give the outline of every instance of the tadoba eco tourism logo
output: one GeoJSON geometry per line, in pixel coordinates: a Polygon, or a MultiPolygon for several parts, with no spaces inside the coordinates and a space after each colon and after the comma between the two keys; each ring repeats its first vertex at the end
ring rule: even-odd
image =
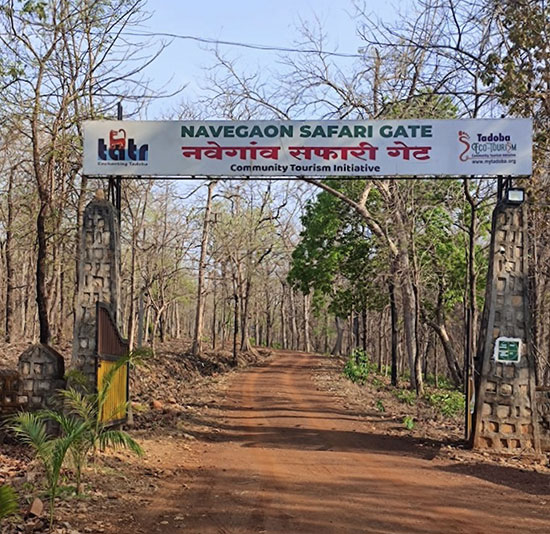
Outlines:
{"type": "Polygon", "coordinates": [[[147,165],[149,153],[149,148],[148,144],[137,145],[134,138],[127,138],[127,133],[123,128],[116,130],[110,130],[108,145],[103,138],[99,138],[97,151],[98,161],[101,164],[134,165],[147,165]]]}
{"type": "Polygon", "coordinates": [[[458,132],[458,141],[464,146],[463,150],[458,156],[460,161],[465,162],[470,161],[473,163],[515,163],[517,148],[517,144],[513,142],[510,135],[506,135],[500,132],[498,133],[482,134],[478,133],[472,137],[466,132],[462,130],[458,132]]]}

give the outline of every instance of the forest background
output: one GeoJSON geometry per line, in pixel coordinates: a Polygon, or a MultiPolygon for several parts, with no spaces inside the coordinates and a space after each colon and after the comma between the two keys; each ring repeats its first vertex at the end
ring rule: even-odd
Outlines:
{"type": "MultiPolygon", "coordinates": [[[[123,101],[125,118],[143,117],[151,103],[176,94],[179,103],[156,119],[344,119],[528,117],[534,120],[534,176],[525,183],[530,213],[530,272],[536,315],[535,332],[539,385],[549,382],[550,327],[547,166],[550,107],[550,20],[544,0],[417,0],[391,23],[382,23],[361,1],[348,4],[361,48],[348,55],[332,48],[320,20],[303,21],[293,44],[280,51],[277,63],[252,67],[215,42],[208,45],[211,59],[199,95],[189,99],[184,92],[158,89],[147,77],[148,68],[162,57],[166,37],[143,31],[150,6],[143,0],[3,0],[0,6],[1,139],[0,144],[0,333],[6,343],[39,341],[60,347],[71,341],[78,283],[77,259],[81,250],[80,227],[83,211],[98,189],[107,190],[107,183],[82,177],[82,120],[115,117],[117,104],[123,101]]],[[[134,180],[123,181],[121,218],[122,254],[122,325],[132,347],[173,338],[192,340],[191,350],[253,350],[254,345],[341,354],[361,349],[384,371],[406,377],[418,393],[429,376],[445,375],[458,387],[463,381],[464,353],[475,354],[480,311],[483,305],[491,213],[497,197],[495,180],[342,180],[248,181],[203,180],[186,187],[172,181],[134,180]]]]}

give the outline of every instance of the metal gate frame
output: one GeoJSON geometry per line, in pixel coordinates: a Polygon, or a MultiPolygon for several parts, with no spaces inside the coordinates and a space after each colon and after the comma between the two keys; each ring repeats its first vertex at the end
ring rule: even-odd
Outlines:
{"type": "MultiPolygon", "coordinates": [[[[95,379],[96,391],[99,391],[100,386],[99,381],[102,362],[109,363],[116,362],[122,357],[127,355],[129,351],[129,345],[127,340],[122,337],[116,324],[113,317],[110,306],[106,303],[97,301],[96,305],[95,366],[95,379]]],[[[113,426],[122,424],[128,421],[128,411],[127,404],[129,400],[129,364],[125,364],[118,372],[125,370],[125,399],[114,399],[121,401],[117,404],[124,405],[122,417],[115,419],[106,419],[101,421],[107,426],[113,426]]],[[[116,396],[120,392],[109,390],[108,397],[116,396]]],[[[103,420],[103,413],[98,413],[99,418],[103,420]]]]}

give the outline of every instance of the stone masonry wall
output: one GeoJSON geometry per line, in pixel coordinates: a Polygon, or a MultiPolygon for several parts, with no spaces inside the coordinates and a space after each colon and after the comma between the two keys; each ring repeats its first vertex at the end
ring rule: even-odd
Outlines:
{"type": "Polygon", "coordinates": [[[25,350],[19,358],[18,368],[22,385],[21,395],[18,397],[21,407],[28,410],[34,410],[46,408],[54,408],[57,397],[57,391],[65,387],[64,372],[64,358],[52,348],[45,345],[37,344],[25,350]]]}
{"type": "Polygon", "coordinates": [[[17,370],[12,369],[0,368],[0,417],[14,411],[19,407],[22,400],[21,397],[21,383],[20,376],[17,370]]]}
{"type": "Polygon", "coordinates": [[[540,451],[540,443],[536,412],[534,359],[532,351],[531,328],[532,321],[529,300],[527,261],[527,232],[526,225],[527,209],[525,205],[515,206],[501,204],[496,208],[493,218],[493,238],[491,243],[488,285],[479,348],[479,359],[481,375],[477,383],[476,408],[473,437],[473,448],[486,449],[509,453],[527,452],[536,453],[540,451]],[[496,339],[501,336],[521,338],[522,342],[521,360],[517,363],[502,363],[495,360],[493,353],[496,339]]]}
{"type": "Polygon", "coordinates": [[[82,255],[79,261],[79,282],[74,332],[71,368],[81,370],[87,377],[91,384],[95,384],[96,314],[96,303],[100,301],[110,304],[115,321],[119,321],[120,315],[119,306],[120,284],[120,241],[117,211],[110,202],[99,199],[91,202],[85,209],[82,227],[82,255]]]}

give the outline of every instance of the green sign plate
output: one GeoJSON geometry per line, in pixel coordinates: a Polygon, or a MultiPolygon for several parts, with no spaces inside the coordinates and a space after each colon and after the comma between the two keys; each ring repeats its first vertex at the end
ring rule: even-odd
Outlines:
{"type": "Polygon", "coordinates": [[[496,361],[506,363],[519,363],[521,356],[521,338],[516,338],[498,337],[495,343],[494,356],[496,361]]]}

